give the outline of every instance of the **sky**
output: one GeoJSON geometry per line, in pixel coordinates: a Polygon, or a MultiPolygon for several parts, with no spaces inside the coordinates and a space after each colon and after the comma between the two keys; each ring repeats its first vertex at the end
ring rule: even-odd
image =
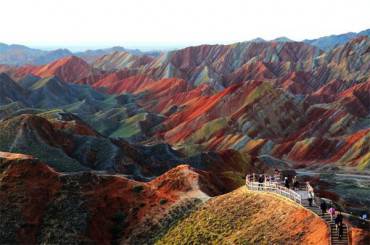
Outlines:
{"type": "Polygon", "coordinates": [[[332,34],[339,34],[352,31],[356,32],[370,28],[370,0],[364,0],[217,0],[77,0],[1,0],[1,9],[0,20],[1,26],[0,41],[9,44],[24,44],[32,47],[53,48],[69,48],[73,50],[114,46],[122,46],[130,48],[153,49],[162,49],[204,44],[225,44],[253,39],[259,37],[266,39],[272,39],[283,36],[296,40],[310,39],[332,34]]]}

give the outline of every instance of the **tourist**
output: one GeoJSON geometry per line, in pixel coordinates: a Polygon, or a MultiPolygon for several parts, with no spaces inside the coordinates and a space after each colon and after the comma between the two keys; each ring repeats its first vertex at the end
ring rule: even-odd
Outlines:
{"type": "Polygon", "coordinates": [[[366,224],[366,220],[368,219],[368,215],[365,211],[360,217],[362,220],[362,224],[366,224]]]}
{"type": "Polygon", "coordinates": [[[312,207],[314,195],[313,192],[308,192],[308,198],[309,206],[312,207]]]}
{"type": "Polygon", "coordinates": [[[306,185],[308,193],[309,192],[314,192],[314,189],[313,188],[307,180],[306,185]]]}
{"type": "Polygon", "coordinates": [[[307,180],[306,185],[308,193],[308,199],[310,206],[312,206],[314,199],[314,190],[313,188],[307,180]]]}
{"type": "Polygon", "coordinates": [[[258,179],[258,183],[259,183],[258,185],[259,189],[258,187],[259,191],[261,189],[262,191],[263,187],[263,184],[265,180],[263,175],[261,173],[258,179]]]}
{"type": "Polygon", "coordinates": [[[252,181],[255,182],[256,182],[256,174],[254,172],[252,175],[252,181]]]}
{"type": "Polygon", "coordinates": [[[336,226],[337,231],[340,224],[341,225],[343,222],[343,217],[341,213],[341,212],[340,210],[336,217],[334,221],[336,226]]]}
{"type": "Polygon", "coordinates": [[[369,215],[365,212],[363,212],[361,216],[361,219],[367,220],[368,216],[369,215]]]}
{"type": "Polygon", "coordinates": [[[297,176],[294,176],[293,179],[292,183],[293,181],[293,188],[294,190],[298,190],[299,186],[299,183],[297,179],[297,176]]]}
{"type": "Polygon", "coordinates": [[[285,177],[284,180],[284,186],[287,188],[289,188],[289,181],[288,177],[285,177]]]}
{"type": "Polygon", "coordinates": [[[274,172],[274,179],[276,182],[280,182],[280,171],[277,169],[275,169],[274,172]]]}
{"type": "Polygon", "coordinates": [[[323,200],[322,199],[320,206],[322,213],[323,216],[326,212],[327,210],[327,205],[325,201],[323,200]]]}
{"type": "Polygon", "coordinates": [[[270,185],[270,177],[267,175],[266,174],[264,181],[265,179],[265,186],[269,187],[270,185]]]}
{"type": "Polygon", "coordinates": [[[333,221],[333,218],[336,212],[334,207],[330,207],[328,211],[328,212],[330,215],[331,221],[333,221]]]}
{"type": "Polygon", "coordinates": [[[343,234],[344,225],[341,223],[338,228],[338,236],[339,240],[342,240],[343,234]]]}

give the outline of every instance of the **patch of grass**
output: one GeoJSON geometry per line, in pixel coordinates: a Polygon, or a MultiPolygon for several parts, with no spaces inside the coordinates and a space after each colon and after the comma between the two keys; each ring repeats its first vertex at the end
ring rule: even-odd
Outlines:
{"type": "Polygon", "coordinates": [[[314,244],[325,244],[321,242],[327,238],[327,228],[325,223],[316,216],[308,212],[295,203],[270,193],[261,193],[249,191],[245,188],[241,188],[233,192],[212,199],[183,219],[171,227],[168,232],[157,239],[156,244],[305,244],[310,241],[314,244]]]}

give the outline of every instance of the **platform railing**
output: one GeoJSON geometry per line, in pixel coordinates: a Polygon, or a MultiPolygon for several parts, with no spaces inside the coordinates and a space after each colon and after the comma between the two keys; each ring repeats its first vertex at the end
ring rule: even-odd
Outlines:
{"type": "Polygon", "coordinates": [[[291,189],[289,189],[277,182],[266,181],[262,183],[254,181],[251,181],[247,179],[246,181],[246,185],[250,190],[259,191],[273,192],[288,198],[300,204],[302,204],[302,198],[300,194],[291,189]]]}

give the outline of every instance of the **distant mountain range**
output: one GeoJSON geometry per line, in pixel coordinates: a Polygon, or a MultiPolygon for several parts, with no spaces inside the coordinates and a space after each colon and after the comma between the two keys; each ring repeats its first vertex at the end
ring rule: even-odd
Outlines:
{"type": "MultiPolygon", "coordinates": [[[[0,71],[6,72],[14,81],[3,88],[3,106],[12,102],[17,102],[27,108],[31,107],[41,109],[62,108],[67,112],[76,114],[102,134],[112,137],[121,137],[133,142],[165,142],[176,147],[191,156],[206,151],[221,151],[231,149],[261,155],[267,152],[276,157],[307,165],[330,162],[339,162],[343,165],[354,166],[363,169],[369,168],[366,152],[369,146],[366,140],[369,132],[370,41],[369,37],[358,37],[328,52],[301,42],[246,42],[229,45],[203,45],[167,52],[158,57],[132,55],[126,52],[116,52],[102,56],[90,64],[76,56],[66,57],[45,65],[16,67],[0,66],[0,71]],[[114,100],[102,95],[97,97],[89,94],[96,91],[123,97],[126,104],[110,103],[114,100]],[[43,80],[33,85],[32,76],[41,80],[56,76],[61,81],[43,80]],[[88,86],[89,90],[76,91],[77,87],[69,88],[72,84],[80,86],[88,86]],[[354,137],[359,141],[354,147],[350,142],[354,137]],[[322,148],[321,143],[332,149],[328,152],[322,148]],[[28,91],[23,93],[16,83],[28,91]],[[350,152],[358,152],[355,156],[349,157],[350,152]]],[[[4,111],[10,113],[10,108],[5,106],[4,111]]]]}
{"type": "Polygon", "coordinates": [[[366,36],[370,37],[370,29],[368,29],[357,33],[353,32],[345,33],[346,34],[332,35],[323,37],[315,39],[308,39],[302,41],[309,44],[310,44],[324,50],[328,50],[332,49],[337,46],[345,43],[352,39],[353,39],[360,36],[366,36]]]}
{"type": "MultiPolygon", "coordinates": [[[[153,51],[143,52],[138,49],[128,49],[118,46],[104,49],[88,50],[81,52],[72,52],[67,49],[58,49],[50,51],[47,51],[39,49],[35,49],[22,45],[15,44],[9,45],[0,42],[0,64],[17,65],[26,65],[24,64],[40,65],[49,63],[64,57],[74,55],[82,58],[89,63],[94,62],[99,57],[116,52],[126,52],[132,55],[144,55],[156,57],[160,55],[160,51],[153,51]]],[[[327,36],[314,39],[309,39],[303,40],[303,42],[327,51],[350,40],[359,36],[370,36],[370,29],[368,29],[357,33],[352,32],[338,35],[327,36]]],[[[278,42],[293,42],[295,41],[285,37],[280,37],[269,41],[278,42]]],[[[261,38],[257,38],[250,41],[251,42],[265,42],[267,41],[261,38]]]]}
{"type": "Polygon", "coordinates": [[[156,51],[143,52],[137,49],[127,49],[119,46],[105,49],[88,50],[81,52],[76,52],[74,53],[67,49],[58,49],[50,51],[47,51],[39,49],[30,48],[26,46],[16,44],[8,45],[0,42],[0,64],[17,65],[26,65],[24,64],[40,65],[49,63],[61,58],[74,55],[84,59],[88,62],[93,62],[97,58],[101,56],[115,52],[127,52],[134,55],[144,55],[157,56],[161,53],[156,51]]]}
{"type": "MultiPolygon", "coordinates": [[[[342,34],[326,36],[315,39],[306,39],[301,42],[303,42],[319,48],[324,51],[328,51],[334,48],[339,45],[341,45],[357,37],[362,36],[366,36],[370,37],[370,29],[368,29],[357,33],[353,32],[342,34]]],[[[278,38],[271,40],[265,40],[262,38],[256,38],[249,41],[251,42],[294,42],[294,40],[292,40],[286,37],[278,37],[278,38]]]]}

